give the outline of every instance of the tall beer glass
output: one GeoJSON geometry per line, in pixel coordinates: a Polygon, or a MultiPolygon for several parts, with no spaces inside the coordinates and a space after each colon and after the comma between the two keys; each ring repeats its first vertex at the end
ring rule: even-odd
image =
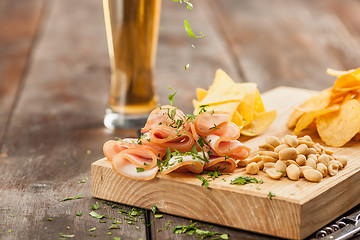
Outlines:
{"type": "Polygon", "coordinates": [[[158,37],[161,4],[161,0],[103,0],[103,5],[107,39],[111,69],[111,85],[109,101],[109,105],[104,120],[105,127],[112,129],[117,128],[136,128],[143,127],[146,121],[149,112],[155,108],[157,104],[157,97],[154,91],[153,69],[154,69],[158,37]]]}

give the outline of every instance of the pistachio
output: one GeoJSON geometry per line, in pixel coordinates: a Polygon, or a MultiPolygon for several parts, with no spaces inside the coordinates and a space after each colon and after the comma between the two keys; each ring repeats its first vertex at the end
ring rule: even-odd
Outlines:
{"type": "Polygon", "coordinates": [[[277,171],[284,172],[286,171],[287,164],[283,161],[282,160],[278,160],[275,164],[274,167],[277,171]]]}
{"type": "Polygon", "coordinates": [[[322,177],[326,177],[327,175],[327,170],[328,172],[327,167],[324,163],[318,163],[316,169],[317,170],[324,176],[322,177]]]}
{"type": "Polygon", "coordinates": [[[290,146],[286,144],[281,144],[277,146],[274,150],[274,152],[277,152],[278,153],[283,149],[289,148],[290,146]]]}
{"type": "Polygon", "coordinates": [[[299,180],[300,175],[300,171],[299,167],[294,164],[291,164],[286,168],[286,172],[289,179],[294,180],[299,180]]]}
{"type": "Polygon", "coordinates": [[[303,172],[304,177],[309,181],[314,182],[320,182],[323,177],[323,175],[318,171],[314,169],[305,169],[303,172]]]}
{"type": "Polygon", "coordinates": [[[297,137],[292,135],[286,135],[284,138],[284,143],[288,144],[289,146],[294,147],[294,148],[298,146],[298,144],[297,137]]]}
{"type": "Polygon", "coordinates": [[[306,161],[306,157],[304,155],[300,154],[299,154],[296,159],[297,164],[300,166],[301,166],[305,165],[306,161]]]}
{"type": "Polygon", "coordinates": [[[269,144],[273,146],[274,147],[276,147],[281,144],[281,142],[277,137],[273,136],[269,136],[267,137],[266,138],[266,144],[269,144]]]}
{"type": "Polygon", "coordinates": [[[293,147],[289,147],[289,148],[282,149],[279,153],[279,159],[282,160],[287,160],[296,159],[297,155],[298,155],[298,151],[294,148],[293,147]]]}
{"type": "Polygon", "coordinates": [[[266,170],[266,172],[268,175],[270,177],[274,179],[278,179],[282,177],[283,173],[278,171],[277,172],[275,168],[270,168],[266,170]]]}
{"type": "Polygon", "coordinates": [[[259,168],[256,162],[253,162],[249,164],[246,167],[246,172],[249,174],[258,174],[259,170],[259,168]]]}

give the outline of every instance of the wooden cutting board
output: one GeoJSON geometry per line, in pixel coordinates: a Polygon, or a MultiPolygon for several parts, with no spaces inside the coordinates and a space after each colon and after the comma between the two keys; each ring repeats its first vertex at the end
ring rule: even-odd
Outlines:
{"type": "MultiPolygon", "coordinates": [[[[106,159],[101,159],[91,164],[92,196],[99,198],[148,209],[155,205],[162,212],[227,226],[290,239],[302,239],[306,237],[360,203],[360,144],[353,141],[342,148],[334,149],[335,155],[345,155],[349,158],[348,165],[333,177],[326,177],[319,183],[312,183],[302,179],[298,181],[292,181],[288,179],[272,180],[263,171],[254,177],[264,180],[264,184],[231,185],[230,181],[239,176],[246,176],[244,168],[238,169],[230,175],[224,175],[210,182],[208,189],[204,188],[195,174],[177,173],[166,175],[158,174],[155,179],[148,181],[138,181],[125,178],[115,173],[106,159]],[[269,200],[267,196],[270,191],[276,195],[269,200]]],[[[243,139],[246,145],[256,150],[258,145],[263,144],[267,135],[274,135],[280,137],[292,133],[286,127],[286,123],[293,108],[317,92],[308,90],[284,87],[280,87],[263,94],[263,100],[267,110],[277,110],[278,115],[269,129],[260,136],[249,139],[243,139]]],[[[311,134],[313,141],[323,143],[316,134],[311,134]]]]}

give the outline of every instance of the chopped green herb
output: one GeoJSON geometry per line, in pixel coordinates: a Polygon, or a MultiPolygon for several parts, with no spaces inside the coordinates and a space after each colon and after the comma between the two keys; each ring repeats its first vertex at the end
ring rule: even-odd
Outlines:
{"type": "Polygon", "coordinates": [[[155,206],[151,206],[151,211],[152,209],[153,214],[155,214],[157,210],[157,206],[153,205],[155,206]]]}
{"type": "Polygon", "coordinates": [[[11,217],[15,217],[17,215],[13,214],[8,215],[11,217]]]}
{"type": "Polygon", "coordinates": [[[154,217],[158,219],[163,217],[163,215],[159,214],[155,214],[154,217]]]}
{"type": "Polygon", "coordinates": [[[161,232],[163,230],[161,229],[157,229],[157,232],[161,232]]]}
{"type": "Polygon", "coordinates": [[[127,224],[132,225],[134,225],[134,223],[130,221],[128,221],[127,224]]]}
{"type": "Polygon", "coordinates": [[[275,194],[271,192],[269,192],[267,196],[267,198],[270,200],[273,198],[271,197],[275,197],[275,194]]]}
{"type": "Polygon", "coordinates": [[[114,237],[113,240],[121,240],[121,238],[119,237],[114,237]]]}
{"type": "Polygon", "coordinates": [[[113,233],[109,232],[108,231],[107,235],[111,235],[113,233]]]}
{"type": "Polygon", "coordinates": [[[46,218],[46,220],[50,221],[54,221],[53,220],[52,218],[46,218]]]}
{"type": "Polygon", "coordinates": [[[62,201],[74,200],[82,198],[83,194],[80,194],[80,195],[73,197],[68,197],[61,200],[58,201],[64,202],[62,201]]]}
{"type": "Polygon", "coordinates": [[[79,179],[78,184],[82,183],[86,183],[87,182],[83,179],[84,180],[80,180],[79,179]]]}
{"type": "Polygon", "coordinates": [[[90,231],[88,232],[92,232],[96,230],[96,227],[94,227],[88,230],[90,231]]]}
{"type": "Polygon", "coordinates": [[[227,234],[223,234],[219,237],[224,240],[228,240],[229,239],[229,235],[227,234]]]}
{"type": "Polygon", "coordinates": [[[143,172],[146,170],[144,168],[136,167],[137,174],[138,173],[143,172]]]}
{"type": "Polygon", "coordinates": [[[11,233],[13,231],[10,229],[9,228],[8,233],[11,233]]]}
{"type": "Polygon", "coordinates": [[[108,218],[107,215],[100,215],[97,213],[93,211],[88,214],[94,218],[100,219],[104,218],[108,218]]]}
{"type": "Polygon", "coordinates": [[[259,183],[259,181],[254,177],[241,176],[237,178],[233,180],[232,180],[230,184],[235,184],[244,185],[250,183],[259,183]]]}
{"type": "Polygon", "coordinates": [[[197,175],[197,178],[202,181],[202,182],[201,186],[205,186],[203,187],[208,188],[209,184],[208,180],[204,178],[200,175],[197,175]]]}
{"type": "Polygon", "coordinates": [[[214,126],[209,128],[209,130],[216,129],[221,129],[219,128],[218,128],[216,124],[214,124],[214,126]]]}
{"type": "Polygon", "coordinates": [[[67,162],[63,162],[63,165],[67,165],[67,162]]]}
{"type": "Polygon", "coordinates": [[[121,214],[126,213],[126,214],[128,213],[124,210],[119,210],[119,212],[117,213],[121,214]]]}
{"type": "Polygon", "coordinates": [[[190,66],[189,62],[188,64],[185,65],[185,71],[186,69],[187,71],[190,66]]]}
{"type": "Polygon", "coordinates": [[[173,224],[173,221],[168,221],[166,227],[165,225],[165,229],[166,231],[169,227],[172,222],[173,224]]]}
{"type": "Polygon", "coordinates": [[[122,224],[122,222],[117,220],[118,221],[113,221],[112,224],[122,224]]]}
{"type": "Polygon", "coordinates": [[[177,92],[173,92],[175,93],[169,95],[168,98],[170,101],[172,107],[173,105],[174,97],[177,92]]]}
{"type": "Polygon", "coordinates": [[[107,222],[103,220],[99,220],[99,223],[105,223],[107,222]]]}
{"type": "Polygon", "coordinates": [[[188,21],[189,20],[184,20],[184,24],[185,30],[190,37],[199,38],[205,37],[204,36],[204,34],[200,32],[200,36],[196,36],[193,32],[188,21]]]}
{"type": "Polygon", "coordinates": [[[62,233],[59,233],[60,237],[67,238],[73,238],[76,236],[74,234],[70,235],[66,235],[62,233]]]}
{"type": "Polygon", "coordinates": [[[90,205],[91,209],[96,210],[100,209],[99,208],[99,204],[97,201],[94,205],[90,205]]]}
{"type": "Polygon", "coordinates": [[[108,229],[108,230],[113,229],[120,229],[120,226],[118,225],[113,225],[115,224],[111,225],[108,229]]]}

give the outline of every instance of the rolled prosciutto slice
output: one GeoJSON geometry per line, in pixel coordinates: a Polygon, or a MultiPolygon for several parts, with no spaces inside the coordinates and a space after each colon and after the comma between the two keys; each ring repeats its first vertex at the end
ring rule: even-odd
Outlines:
{"type": "Polygon", "coordinates": [[[159,125],[171,126],[174,128],[178,125],[182,125],[177,128],[181,131],[184,127],[188,131],[188,127],[186,123],[186,117],[184,113],[176,107],[168,105],[164,105],[153,110],[150,114],[148,118],[147,122],[144,127],[141,131],[142,133],[146,133],[148,132],[155,127],[159,125]]]}
{"type": "MultiPolygon", "coordinates": [[[[185,155],[183,156],[174,156],[170,159],[169,160],[166,165],[164,165],[160,172],[162,174],[167,174],[171,172],[186,172],[201,173],[203,170],[203,166],[205,162],[198,158],[192,155],[185,155]]],[[[203,153],[199,152],[198,155],[203,157],[203,153]]],[[[208,156],[205,152],[205,157],[208,158],[208,156]]]]}
{"type": "Polygon", "coordinates": [[[150,145],[155,145],[164,149],[170,148],[171,151],[175,150],[175,149],[181,152],[186,152],[191,150],[194,143],[194,138],[192,134],[191,133],[184,130],[181,131],[168,126],[160,125],[153,127],[150,132],[150,145]]]}
{"type": "Polygon", "coordinates": [[[119,153],[127,149],[138,146],[136,143],[137,139],[131,139],[129,138],[123,141],[109,140],[103,144],[103,151],[106,158],[110,161],[112,161],[113,157],[119,153]]]}
{"type": "Polygon", "coordinates": [[[138,180],[149,180],[155,177],[159,169],[157,166],[157,156],[152,150],[145,146],[138,148],[131,148],[124,150],[113,157],[112,162],[112,166],[115,172],[125,177],[138,180]]]}
{"type": "Polygon", "coordinates": [[[235,159],[240,159],[240,160],[244,159],[248,157],[250,152],[250,149],[239,141],[237,140],[229,140],[228,141],[226,137],[222,137],[215,135],[210,135],[206,137],[206,140],[208,144],[215,152],[218,156],[228,156],[235,159]]]}
{"type": "Polygon", "coordinates": [[[235,170],[236,166],[236,162],[232,158],[218,157],[212,157],[207,161],[209,162],[204,165],[204,170],[207,170],[212,171],[216,170],[220,172],[232,172],[235,170]]]}

